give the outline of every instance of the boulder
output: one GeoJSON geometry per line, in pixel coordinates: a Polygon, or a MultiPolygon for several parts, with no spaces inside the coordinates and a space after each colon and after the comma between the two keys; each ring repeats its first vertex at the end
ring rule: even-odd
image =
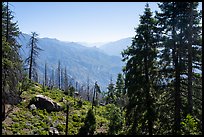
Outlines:
{"type": "Polygon", "coordinates": [[[59,131],[55,128],[54,127],[50,127],[49,130],[49,135],[59,135],[59,131]]]}
{"type": "Polygon", "coordinates": [[[62,110],[62,106],[54,101],[48,97],[41,95],[36,95],[30,104],[34,104],[37,108],[41,109],[45,109],[49,112],[54,111],[58,111],[62,110]]]}

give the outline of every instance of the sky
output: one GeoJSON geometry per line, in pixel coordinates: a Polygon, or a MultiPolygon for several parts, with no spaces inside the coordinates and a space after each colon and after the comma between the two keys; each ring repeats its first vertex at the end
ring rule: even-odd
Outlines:
{"type": "MultiPolygon", "coordinates": [[[[15,18],[14,21],[18,21],[18,25],[21,32],[29,34],[32,32],[37,32],[40,38],[46,37],[51,38],[55,38],[62,41],[83,42],[93,43],[100,42],[106,42],[115,41],[124,38],[128,37],[132,37],[136,34],[134,28],[138,27],[139,21],[139,15],[143,15],[144,10],[146,2],[10,2],[10,8],[14,13],[15,18]]],[[[158,11],[159,9],[156,2],[148,2],[152,12],[158,11]]],[[[203,9],[200,1],[198,9],[203,9]]]]}

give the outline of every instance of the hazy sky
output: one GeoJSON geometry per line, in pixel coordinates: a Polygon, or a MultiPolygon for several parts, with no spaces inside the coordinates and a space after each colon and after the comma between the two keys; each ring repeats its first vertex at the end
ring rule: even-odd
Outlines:
{"type": "MultiPolygon", "coordinates": [[[[43,37],[56,38],[63,41],[86,42],[104,42],[113,41],[128,37],[132,37],[136,34],[134,28],[138,26],[139,20],[139,15],[143,14],[146,2],[10,2],[10,9],[14,12],[15,20],[18,21],[18,25],[21,31],[29,34],[34,31],[38,33],[39,37],[43,37]]],[[[152,11],[159,10],[156,2],[149,2],[150,7],[152,11]]],[[[199,9],[203,9],[201,3],[199,3],[199,9]]]]}

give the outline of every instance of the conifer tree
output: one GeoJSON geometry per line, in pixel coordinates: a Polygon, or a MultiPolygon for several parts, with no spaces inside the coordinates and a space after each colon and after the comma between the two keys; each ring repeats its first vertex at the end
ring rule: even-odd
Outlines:
{"type": "Polygon", "coordinates": [[[58,87],[60,90],[61,86],[61,80],[60,82],[61,78],[60,73],[61,75],[60,70],[61,72],[60,60],[58,62],[57,74],[58,82],[58,87]]]}
{"type": "Polygon", "coordinates": [[[54,73],[54,69],[52,69],[51,84],[51,90],[55,85],[55,80],[54,73]]]}
{"type": "Polygon", "coordinates": [[[29,57],[26,60],[27,64],[28,62],[29,72],[29,79],[31,80],[33,78],[35,79],[37,71],[37,64],[36,60],[39,54],[39,51],[43,50],[37,46],[38,41],[37,36],[38,38],[38,34],[35,32],[31,32],[31,37],[29,41],[28,46],[30,49],[29,57]]]}
{"type": "MultiPolygon", "coordinates": [[[[181,134],[181,126],[180,124],[182,119],[186,117],[187,113],[192,113],[192,101],[193,103],[192,96],[192,76],[193,72],[192,71],[193,58],[192,50],[193,45],[198,47],[199,36],[200,32],[200,28],[199,24],[200,16],[196,10],[197,4],[199,3],[183,2],[164,2],[158,5],[161,10],[161,13],[157,13],[157,17],[159,21],[160,33],[162,36],[163,49],[160,57],[161,59],[161,64],[160,68],[162,68],[161,72],[166,82],[166,87],[169,87],[169,92],[166,92],[166,102],[168,98],[168,103],[165,104],[169,106],[163,113],[168,110],[168,113],[169,121],[164,123],[169,123],[168,126],[169,127],[173,126],[171,121],[172,115],[169,114],[174,114],[174,122],[173,134],[181,134]],[[187,98],[188,102],[185,102],[187,98]],[[174,101],[174,104],[170,103],[174,101]],[[174,112],[170,112],[173,110],[174,108],[174,112]]],[[[198,52],[194,52],[194,56],[200,56],[199,49],[198,52]]]]}
{"type": "Polygon", "coordinates": [[[128,119],[128,124],[132,123],[131,131],[130,129],[131,134],[146,134],[153,135],[154,111],[154,97],[155,77],[157,77],[156,72],[157,71],[156,66],[156,62],[157,52],[156,48],[157,44],[156,21],[152,16],[152,13],[147,3],[145,7],[144,15],[140,16],[140,23],[136,31],[136,35],[132,41],[132,45],[122,52],[123,57],[123,61],[127,61],[125,69],[124,67],[125,77],[125,88],[127,89],[127,93],[129,101],[127,108],[126,116],[128,119]],[[138,123],[142,123],[141,127],[138,126],[138,123]],[[147,126],[145,124],[147,120],[147,126]]]}
{"type": "Polygon", "coordinates": [[[48,82],[47,79],[47,63],[45,61],[45,66],[44,79],[44,84],[46,87],[48,82]]]}
{"type": "Polygon", "coordinates": [[[112,79],[112,78],[111,76],[110,82],[107,89],[108,89],[107,94],[106,100],[106,104],[113,103],[115,103],[115,97],[116,99],[115,92],[114,94],[115,89],[112,79]]]}
{"type": "Polygon", "coordinates": [[[64,71],[65,69],[64,76],[64,89],[67,94],[68,92],[68,81],[67,70],[65,66],[65,68],[64,71]]]}
{"type": "Polygon", "coordinates": [[[121,110],[117,107],[114,105],[113,104],[110,114],[110,122],[109,124],[108,135],[118,135],[119,131],[121,131],[123,124],[122,120],[123,118],[121,114],[121,110]]]}
{"type": "Polygon", "coordinates": [[[82,126],[79,130],[79,135],[93,135],[96,128],[96,119],[92,109],[89,109],[86,117],[84,122],[84,126],[82,126]]]}
{"type": "Polygon", "coordinates": [[[87,100],[90,101],[90,88],[89,81],[89,77],[88,75],[87,82],[87,100]]]}
{"type": "Polygon", "coordinates": [[[2,114],[2,120],[4,120],[5,116],[5,103],[14,104],[18,103],[20,99],[20,95],[21,93],[18,88],[18,83],[21,82],[22,78],[22,61],[19,54],[19,50],[21,46],[17,43],[16,38],[19,36],[20,32],[17,22],[13,22],[14,17],[12,12],[9,8],[9,3],[2,2],[2,114]]]}
{"type": "Polygon", "coordinates": [[[125,86],[124,79],[122,74],[120,72],[117,77],[116,86],[115,87],[116,101],[117,105],[120,105],[118,106],[123,107],[125,104],[125,98],[126,100],[125,95],[125,88],[124,90],[125,86]]]}
{"type": "Polygon", "coordinates": [[[61,90],[64,90],[64,73],[63,75],[64,72],[62,67],[61,70],[61,90]]]}

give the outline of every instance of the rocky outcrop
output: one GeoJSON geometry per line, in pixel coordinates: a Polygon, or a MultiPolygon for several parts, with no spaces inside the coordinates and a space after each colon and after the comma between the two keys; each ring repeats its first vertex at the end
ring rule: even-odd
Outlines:
{"type": "Polygon", "coordinates": [[[33,103],[37,108],[41,109],[45,109],[49,112],[54,111],[58,111],[62,110],[62,106],[54,101],[48,97],[41,95],[36,95],[32,100],[29,105],[29,108],[33,103]]]}

